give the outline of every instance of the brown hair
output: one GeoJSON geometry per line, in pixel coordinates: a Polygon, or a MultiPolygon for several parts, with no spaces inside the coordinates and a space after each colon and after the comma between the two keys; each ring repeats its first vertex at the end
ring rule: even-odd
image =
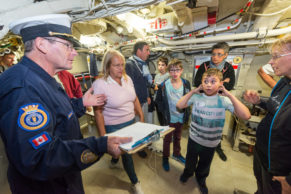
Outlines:
{"type": "Polygon", "coordinates": [[[161,62],[166,64],[167,67],[168,63],[168,58],[166,57],[160,57],[157,62],[157,63],[161,62]]]}
{"type": "Polygon", "coordinates": [[[127,80],[127,78],[125,70],[125,59],[123,55],[118,51],[113,49],[109,49],[111,50],[107,50],[107,51],[104,55],[102,61],[102,73],[105,80],[107,80],[108,77],[110,73],[110,67],[112,62],[112,58],[114,57],[118,57],[122,60],[123,64],[123,73],[122,73],[125,80],[127,80]]]}
{"type": "Polygon", "coordinates": [[[213,52],[214,49],[223,49],[225,54],[229,52],[229,45],[225,42],[220,42],[212,46],[211,52],[213,52]]]}
{"type": "Polygon", "coordinates": [[[279,39],[275,42],[272,44],[271,49],[272,51],[275,47],[279,47],[281,49],[284,47],[285,48],[290,51],[291,51],[291,35],[290,33],[288,34],[283,37],[279,39]]]}
{"type": "Polygon", "coordinates": [[[138,50],[138,49],[143,50],[144,46],[149,45],[147,42],[143,41],[139,41],[138,43],[137,41],[133,47],[133,55],[137,55],[136,54],[138,50]]]}
{"type": "Polygon", "coordinates": [[[171,68],[174,67],[181,67],[179,68],[183,69],[183,65],[181,61],[178,59],[174,59],[176,58],[172,59],[169,63],[168,68],[167,66],[167,70],[170,71],[171,68]]]}
{"type": "Polygon", "coordinates": [[[210,68],[205,72],[203,73],[202,78],[203,80],[205,77],[216,76],[217,76],[221,82],[223,80],[223,76],[222,72],[218,69],[214,68],[210,68]]]}

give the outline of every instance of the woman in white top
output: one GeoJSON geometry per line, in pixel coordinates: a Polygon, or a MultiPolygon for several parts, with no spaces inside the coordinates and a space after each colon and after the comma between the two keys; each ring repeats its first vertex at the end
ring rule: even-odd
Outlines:
{"type": "MultiPolygon", "coordinates": [[[[92,88],[93,88],[95,94],[104,94],[107,98],[105,105],[96,107],[94,107],[95,117],[100,136],[103,136],[107,133],[111,133],[129,125],[135,122],[135,113],[140,117],[140,121],[144,123],[144,118],[140,103],[136,95],[133,83],[130,77],[126,75],[125,68],[125,60],[123,55],[119,52],[115,50],[110,50],[105,53],[102,63],[103,67],[102,73],[102,77],[94,81],[92,88]]],[[[131,181],[134,193],[142,194],[143,193],[140,186],[140,183],[136,175],[134,168],[134,164],[131,155],[125,153],[122,156],[122,160],[124,168],[128,175],[131,181]]],[[[110,165],[111,169],[117,166],[118,158],[112,158],[110,165]]]]}

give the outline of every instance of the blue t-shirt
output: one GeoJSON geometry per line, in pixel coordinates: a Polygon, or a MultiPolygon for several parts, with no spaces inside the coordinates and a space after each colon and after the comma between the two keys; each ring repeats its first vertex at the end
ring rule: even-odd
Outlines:
{"type": "Polygon", "coordinates": [[[183,96],[183,92],[184,88],[183,83],[180,88],[176,89],[172,87],[171,81],[169,78],[165,83],[166,90],[168,101],[170,113],[170,122],[172,123],[176,123],[178,122],[183,123],[183,119],[184,113],[179,112],[179,111],[176,107],[176,105],[179,99],[183,96]]]}
{"type": "Polygon", "coordinates": [[[200,95],[195,93],[188,101],[188,106],[193,105],[191,115],[190,134],[190,138],[194,141],[204,146],[209,147],[216,147],[219,143],[221,139],[223,129],[225,120],[225,111],[228,110],[232,113],[234,112],[234,108],[229,98],[222,96],[217,95],[211,96],[207,96],[204,94],[200,95]]]}

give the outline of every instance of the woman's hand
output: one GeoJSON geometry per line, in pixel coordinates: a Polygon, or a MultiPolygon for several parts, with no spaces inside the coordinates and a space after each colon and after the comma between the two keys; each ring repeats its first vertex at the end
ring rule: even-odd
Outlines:
{"type": "Polygon", "coordinates": [[[245,101],[249,102],[253,104],[259,104],[260,102],[260,97],[258,93],[256,91],[252,90],[246,90],[244,93],[243,97],[245,101]]]}
{"type": "Polygon", "coordinates": [[[275,181],[279,181],[281,183],[282,193],[283,194],[290,194],[291,192],[291,184],[290,186],[286,180],[286,177],[282,176],[273,176],[272,180],[275,181]]]}

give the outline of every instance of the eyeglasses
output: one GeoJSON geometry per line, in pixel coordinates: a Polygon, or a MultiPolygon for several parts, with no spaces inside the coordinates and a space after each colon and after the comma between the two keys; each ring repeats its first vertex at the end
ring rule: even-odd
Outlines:
{"type": "Polygon", "coordinates": [[[285,53],[287,54],[277,55],[273,55],[271,56],[273,60],[276,60],[281,57],[291,55],[291,53],[285,53]]]}
{"type": "Polygon", "coordinates": [[[112,67],[117,68],[123,68],[124,65],[122,64],[113,64],[112,67]]]}
{"type": "Polygon", "coordinates": [[[225,55],[226,54],[217,53],[213,53],[210,55],[215,56],[221,57],[225,55]]]}
{"type": "Polygon", "coordinates": [[[57,42],[62,44],[66,46],[68,50],[72,51],[74,47],[73,46],[72,44],[60,41],[53,39],[47,38],[43,38],[50,41],[52,41],[57,42]]]}
{"type": "Polygon", "coordinates": [[[182,70],[180,69],[170,69],[169,71],[170,73],[179,72],[182,70]]]}

